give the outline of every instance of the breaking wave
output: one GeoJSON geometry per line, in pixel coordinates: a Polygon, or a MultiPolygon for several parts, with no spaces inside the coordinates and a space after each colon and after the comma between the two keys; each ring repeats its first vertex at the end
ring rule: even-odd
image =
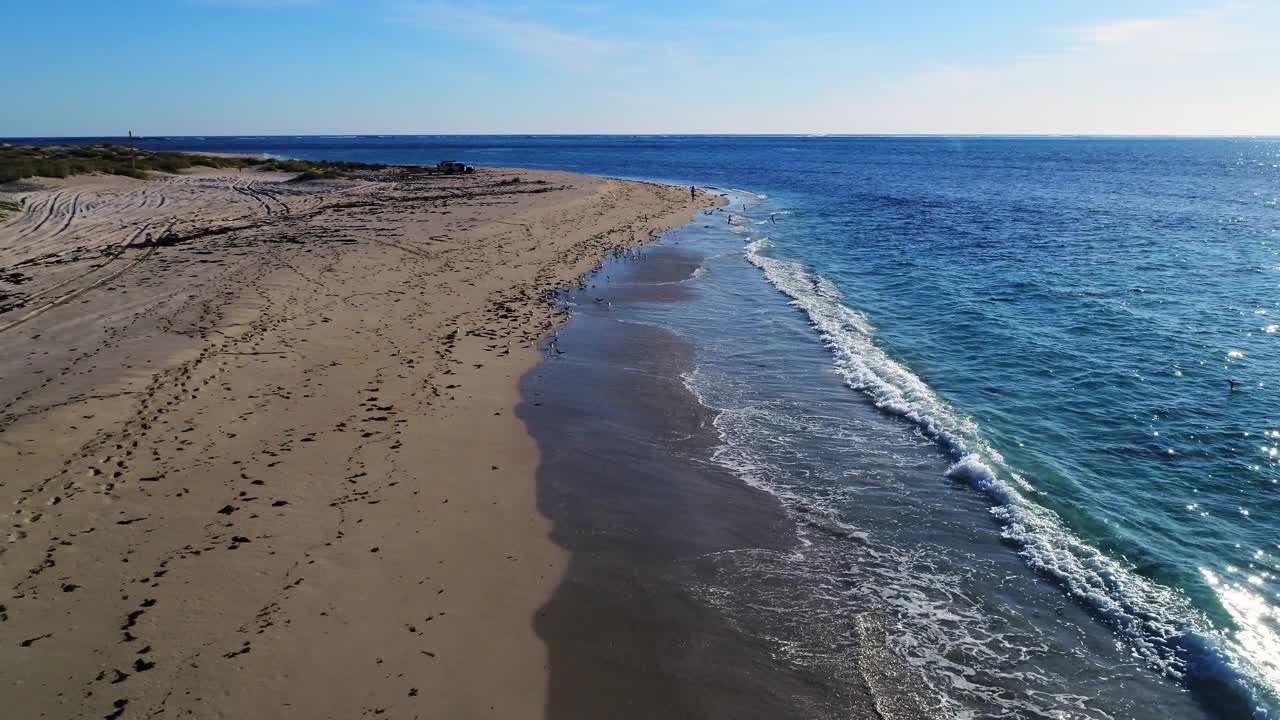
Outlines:
{"type": "Polygon", "coordinates": [[[841,292],[826,278],[808,271],[801,264],[763,254],[773,244],[767,238],[746,243],[746,258],[807,317],[833,355],[835,367],[849,387],[866,394],[881,411],[905,419],[946,452],[953,462],[945,475],[952,480],[966,484],[988,496],[1003,536],[1033,570],[1051,579],[1108,625],[1138,656],[1162,674],[1180,681],[1229,717],[1269,718],[1255,690],[1257,676],[1225,651],[1222,637],[1182,594],[1135,574],[1124,564],[1075,536],[1055,513],[1027,498],[1036,490],[982,439],[973,420],[949,406],[910,368],[894,360],[874,342],[875,328],[864,314],[843,304],[841,292]]]}

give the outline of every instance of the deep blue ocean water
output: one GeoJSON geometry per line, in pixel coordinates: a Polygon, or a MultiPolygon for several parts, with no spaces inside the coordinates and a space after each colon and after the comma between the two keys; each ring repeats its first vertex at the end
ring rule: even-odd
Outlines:
{"type": "MultiPolygon", "coordinates": [[[[1280,687],[1280,205],[1280,140],[1266,139],[741,137],[534,137],[145,138],[142,147],[274,154],[287,157],[415,164],[452,158],[479,165],[550,168],[714,187],[733,203],[667,238],[702,251],[709,258],[691,282],[700,300],[636,311],[630,321],[659,323],[694,340],[700,363],[686,381],[704,403],[721,410],[719,462],[781,498],[796,515],[807,544],[795,558],[759,558],[725,571],[740,597],[770,593],[779,646],[800,660],[840,666],[839,632],[779,617],[789,611],[810,618],[869,612],[889,625],[890,645],[929,678],[938,713],[952,717],[1276,717],[1280,687]]],[[[732,606],[732,592],[707,593],[732,606]]]]}

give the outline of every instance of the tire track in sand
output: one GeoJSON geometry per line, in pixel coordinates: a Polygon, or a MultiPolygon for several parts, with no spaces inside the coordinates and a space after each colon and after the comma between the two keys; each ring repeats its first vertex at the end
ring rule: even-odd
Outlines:
{"type": "Polygon", "coordinates": [[[45,213],[44,217],[33,227],[19,234],[14,240],[22,240],[39,231],[54,215],[57,209],[58,203],[66,191],[56,191],[44,204],[43,209],[45,213]]]}
{"type": "Polygon", "coordinates": [[[79,204],[84,192],[78,192],[73,197],[70,204],[70,209],[65,223],[56,231],[50,237],[55,237],[64,233],[75,219],[79,208],[79,204]]]}

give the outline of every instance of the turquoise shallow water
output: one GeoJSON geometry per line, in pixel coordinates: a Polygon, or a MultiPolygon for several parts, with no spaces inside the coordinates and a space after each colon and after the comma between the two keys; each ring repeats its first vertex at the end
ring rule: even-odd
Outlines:
{"type": "MultiPolygon", "coordinates": [[[[896,650],[938,678],[938,710],[951,716],[1064,717],[1275,717],[1280,680],[1280,232],[1280,141],[1263,139],[537,137],[401,138],[153,138],[151,146],[391,162],[432,162],[448,157],[478,164],[544,167],[739,189],[728,212],[712,214],[674,238],[707,254],[700,276],[688,279],[701,300],[636,312],[635,321],[660,323],[695,340],[701,364],[688,383],[708,405],[722,410],[718,461],[785,500],[811,542],[809,553],[735,568],[738,596],[773,592],[773,607],[811,617],[853,606],[879,608],[897,627],[896,650]],[[780,574],[804,571],[807,604],[776,594],[780,574]],[[1165,701],[1133,669],[1180,689],[1188,704],[1151,711],[1165,701]],[[877,597],[846,595],[869,582],[884,587],[877,597]]],[[[802,656],[839,664],[830,632],[810,641],[779,612],[771,617],[781,643],[802,656]]]]}
{"type": "Polygon", "coordinates": [[[1210,693],[1231,692],[1215,683],[1241,672],[1247,695],[1280,687],[1277,566],[1280,409],[1272,383],[1279,369],[1278,145],[1264,141],[941,141],[907,153],[892,144],[823,208],[788,193],[777,201],[799,217],[769,228],[770,241],[759,242],[757,264],[810,315],[849,383],[889,413],[906,417],[957,461],[948,474],[990,495],[1006,536],[1032,567],[1057,580],[1076,600],[1093,609],[1153,665],[1210,693]]]}
{"type": "Polygon", "coordinates": [[[989,495],[1006,538],[1033,568],[1054,579],[1156,667],[1211,696],[1241,691],[1259,714],[1280,681],[1280,638],[1277,634],[1277,493],[1280,417],[1274,388],[1278,355],[1277,145],[1224,141],[1065,141],[955,143],[906,152],[892,143],[876,159],[864,160],[824,206],[788,192],[766,202],[791,213],[749,251],[772,282],[808,314],[849,384],[938,443],[956,463],[947,474],[989,495]]]}

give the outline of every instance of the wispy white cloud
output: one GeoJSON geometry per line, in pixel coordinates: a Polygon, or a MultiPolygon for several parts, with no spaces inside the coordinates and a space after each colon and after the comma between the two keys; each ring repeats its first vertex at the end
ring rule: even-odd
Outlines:
{"type": "Polygon", "coordinates": [[[506,8],[457,0],[385,0],[394,19],[431,31],[451,34],[540,64],[565,77],[553,101],[520,123],[544,131],[675,132],[803,132],[1280,134],[1280,99],[1268,89],[1280,71],[1280,55],[1273,46],[1280,19],[1280,8],[1227,5],[1198,12],[1133,18],[1060,28],[1055,42],[1018,57],[992,57],[989,62],[954,62],[912,67],[912,59],[866,45],[854,28],[779,26],[748,16],[716,23],[717,38],[731,37],[733,42],[707,42],[706,30],[653,20],[649,27],[605,30],[609,25],[573,19],[597,12],[597,7],[506,8]]]}
{"type": "Polygon", "coordinates": [[[1254,12],[1246,6],[1226,6],[1159,18],[1141,18],[1115,21],[1066,30],[1077,42],[1069,51],[1122,51],[1138,49],[1159,59],[1166,59],[1183,54],[1228,51],[1237,40],[1241,31],[1250,29],[1249,19],[1263,13],[1254,12]]]}
{"type": "Polygon", "coordinates": [[[869,96],[852,94],[836,114],[844,118],[861,117],[860,125],[874,123],[877,130],[905,132],[981,132],[1215,134],[1280,134],[1280,99],[1269,89],[1280,69],[1280,56],[1274,45],[1280,14],[1273,9],[1228,6],[1196,13],[1119,21],[1063,31],[1068,40],[1059,48],[1003,62],[935,66],[907,75],[893,90],[869,96]]]}
{"type": "Polygon", "coordinates": [[[1154,19],[1132,19],[1088,26],[1074,31],[1087,45],[1114,46],[1128,44],[1140,39],[1144,36],[1165,29],[1173,21],[1166,19],[1162,20],[1154,19]]]}
{"type": "Polygon", "coordinates": [[[330,4],[325,0],[186,0],[187,4],[201,6],[217,6],[266,9],[316,7],[330,4]]]}
{"type": "MultiPolygon", "coordinates": [[[[477,44],[510,53],[565,74],[565,87],[577,87],[577,100],[626,105],[629,119],[644,121],[643,108],[663,107],[664,123],[689,110],[685,99],[695,93],[701,102],[711,103],[728,95],[743,97],[743,82],[752,83],[751,77],[794,78],[794,86],[819,84],[835,75],[853,76],[859,71],[847,69],[861,51],[851,32],[817,27],[802,33],[793,28],[784,30],[762,18],[734,17],[716,19],[714,26],[682,19],[646,15],[641,22],[621,27],[608,7],[593,4],[555,3],[533,7],[504,7],[461,0],[388,0],[392,18],[423,29],[464,37],[477,44]]],[[[773,82],[771,97],[791,89],[773,82]]],[[[626,131],[644,130],[642,125],[628,126],[626,131]]]]}
{"type": "Polygon", "coordinates": [[[413,23],[428,29],[466,35],[502,48],[545,60],[550,60],[572,68],[589,67],[625,51],[627,43],[603,39],[587,34],[567,31],[542,21],[513,17],[479,6],[432,0],[427,2],[400,2],[393,6],[395,16],[402,21],[413,23]]]}

